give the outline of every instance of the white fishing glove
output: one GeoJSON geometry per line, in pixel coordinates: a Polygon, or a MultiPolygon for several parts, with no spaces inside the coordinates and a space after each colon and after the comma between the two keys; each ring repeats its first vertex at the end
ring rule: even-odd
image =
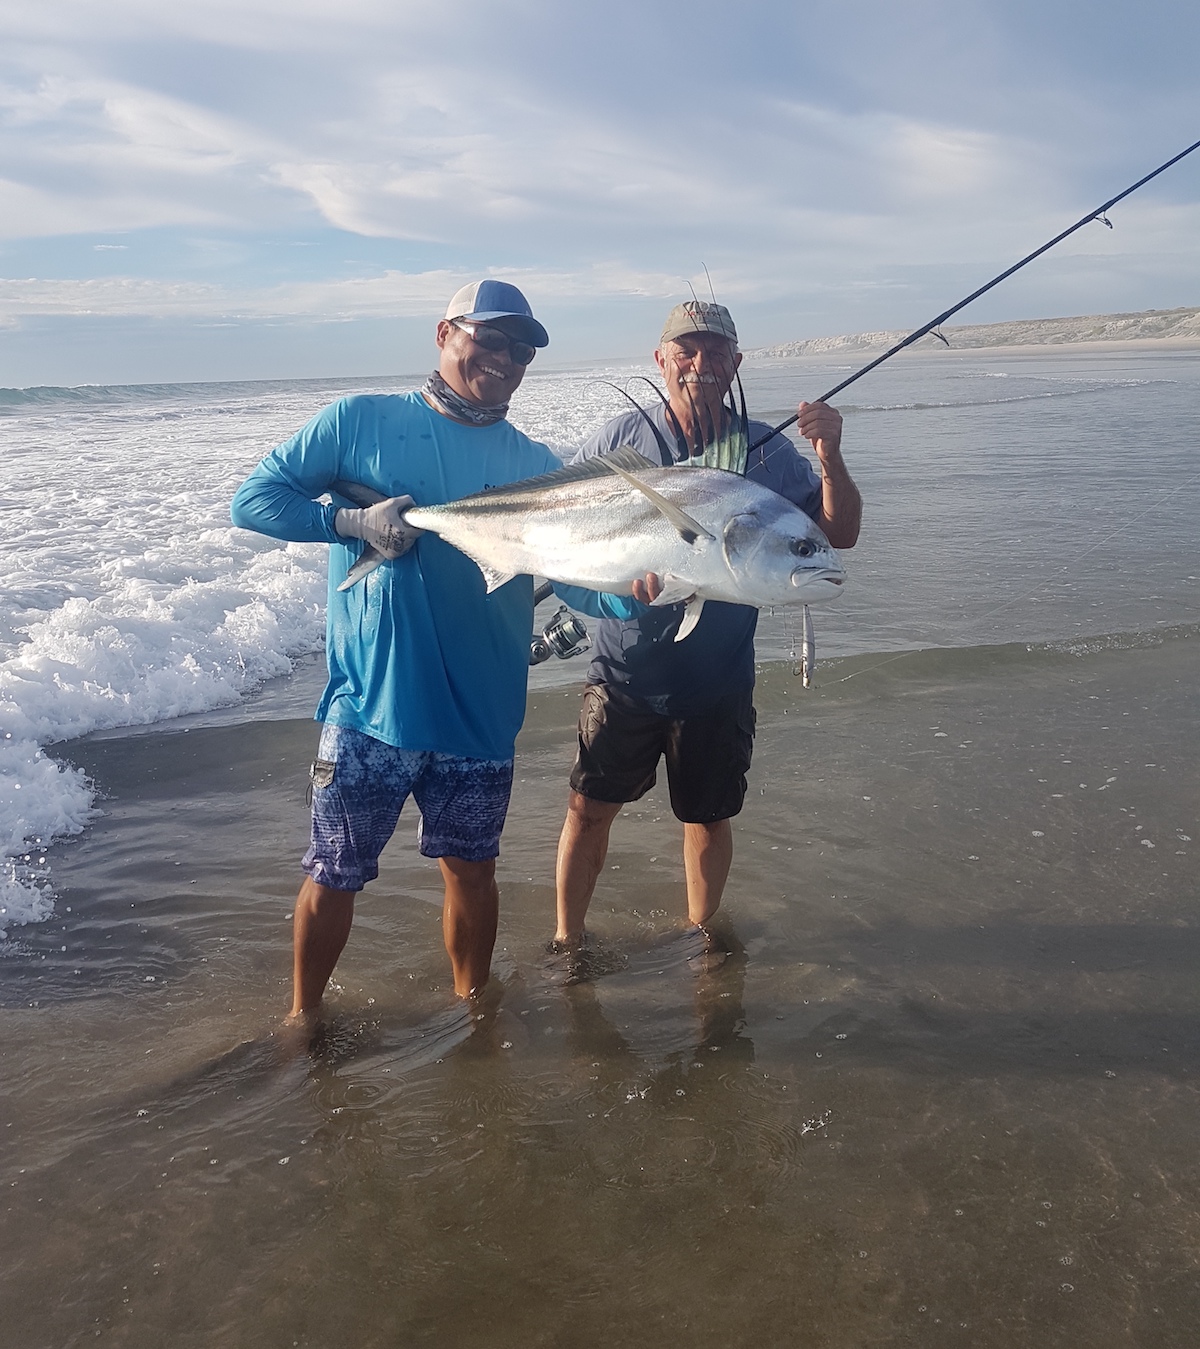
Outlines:
{"type": "Polygon", "coordinates": [[[416,504],[410,494],[387,499],[364,509],[342,508],[335,513],[335,532],[344,537],[358,538],[373,547],[387,560],[393,560],[405,554],[424,531],[406,522],[403,512],[416,504]]]}

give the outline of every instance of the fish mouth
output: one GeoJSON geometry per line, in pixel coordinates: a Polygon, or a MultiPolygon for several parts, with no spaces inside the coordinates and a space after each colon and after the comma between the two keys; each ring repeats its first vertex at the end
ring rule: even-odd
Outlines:
{"type": "Polygon", "coordinates": [[[798,568],[791,573],[790,581],[792,586],[802,589],[823,582],[836,587],[840,587],[844,584],[845,576],[841,570],[825,569],[817,570],[798,568]]]}

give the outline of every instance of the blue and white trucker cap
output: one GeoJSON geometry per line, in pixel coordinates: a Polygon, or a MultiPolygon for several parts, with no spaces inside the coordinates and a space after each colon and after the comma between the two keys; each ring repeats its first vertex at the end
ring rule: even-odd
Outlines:
{"type": "Polygon", "coordinates": [[[463,286],[451,300],[445,315],[446,320],[460,318],[481,322],[506,319],[505,330],[535,347],[546,347],[550,341],[545,328],[534,318],[530,305],[521,291],[511,284],[492,279],[486,279],[463,286]]]}

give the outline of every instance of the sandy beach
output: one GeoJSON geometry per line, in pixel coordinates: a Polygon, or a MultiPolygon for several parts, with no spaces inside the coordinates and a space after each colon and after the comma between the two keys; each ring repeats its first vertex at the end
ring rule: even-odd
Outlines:
{"type": "Polygon", "coordinates": [[[286,998],[289,908],[305,834],[304,775],[316,728],[284,721],[83,741],[68,752],[102,786],[104,815],[83,840],[58,850],[62,921],[25,933],[25,958],[8,966],[4,1019],[6,1249],[21,1251],[0,1276],[13,1344],[59,1346],[93,1336],[124,1345],[327,1344],[335,1332],[366,1344],[459,1342],[486,1316],[494,1344],[644,1344],[647,1326],[668,1326],[697,1345],[786,1341],[800,1320],[811,1345],[1181,1345],[1193,1342],[1200,1225],[1193,1127],[1200,1056],[1193,838],[1200,801],[1195,683],[1197,633],[1057,648],[1013,646],[830,661],[807,696],[786,664],[762,671],[758,754],[721,930],[733,955],[715,972],[690,968],[676,832],[660,788],[620,818],[594,910],[598,977],[570,986],[542,950],[551,929],[551,870],[577,693],[536,692],[519,748],[518,783],[501,863],[502,921],[495,987],[475,1022],[450,998],[438,928],[438,881],[404,821],[360,910],[321,1047],[292,1059],[270,1032],[286,998]]]}

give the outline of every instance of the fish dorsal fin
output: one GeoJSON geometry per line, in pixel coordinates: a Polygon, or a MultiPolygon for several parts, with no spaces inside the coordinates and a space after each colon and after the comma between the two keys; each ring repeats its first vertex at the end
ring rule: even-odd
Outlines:
{"type": "Polygon", "coordinates": [[[631,447],[622,447],[607,454],[595,456],[548,473],[487,489],[462,500],[473,501],[510,494],[515,490],[538,490],[545,487],[577,482],[605,476],[617,465],[628,470],[643,471],[657,467],[631,447]]]}
{"type": "Polygon", "coordinates": [[[679,466],[704,467],[725,470],[744,477],[748,455],[748,439],[741,429],[735,427],[714,442],[704,447],[703,451],[679,462],[679,466]]]}
{"type": "Polygon", "coordinates": [[[694,630],[700,619],[705,603],[704,599],[694,599],[686,605],[683,619],[673,641],[678,642],[683,640],[694,630]]]}
{"type": "Polygon", "coordinates": [[[675,528],[686,543],[693,544],[701,537],[713,542],[714,536],[698,522],[659,493],[642,482],[624,466],[615,462],[613,456],[605,456],[602,460],[608,469],[624,478],[632,486],[643,493],[660,512],[675,528]]]}
{"type": "Polygon", "coordinates": [[[388,499],[384,494],[372,488],[356,483],[344,480],[338,480],[331,485],[330,492],[341,496],[351,501],[360,508],[366,508],[388,499]]]}

